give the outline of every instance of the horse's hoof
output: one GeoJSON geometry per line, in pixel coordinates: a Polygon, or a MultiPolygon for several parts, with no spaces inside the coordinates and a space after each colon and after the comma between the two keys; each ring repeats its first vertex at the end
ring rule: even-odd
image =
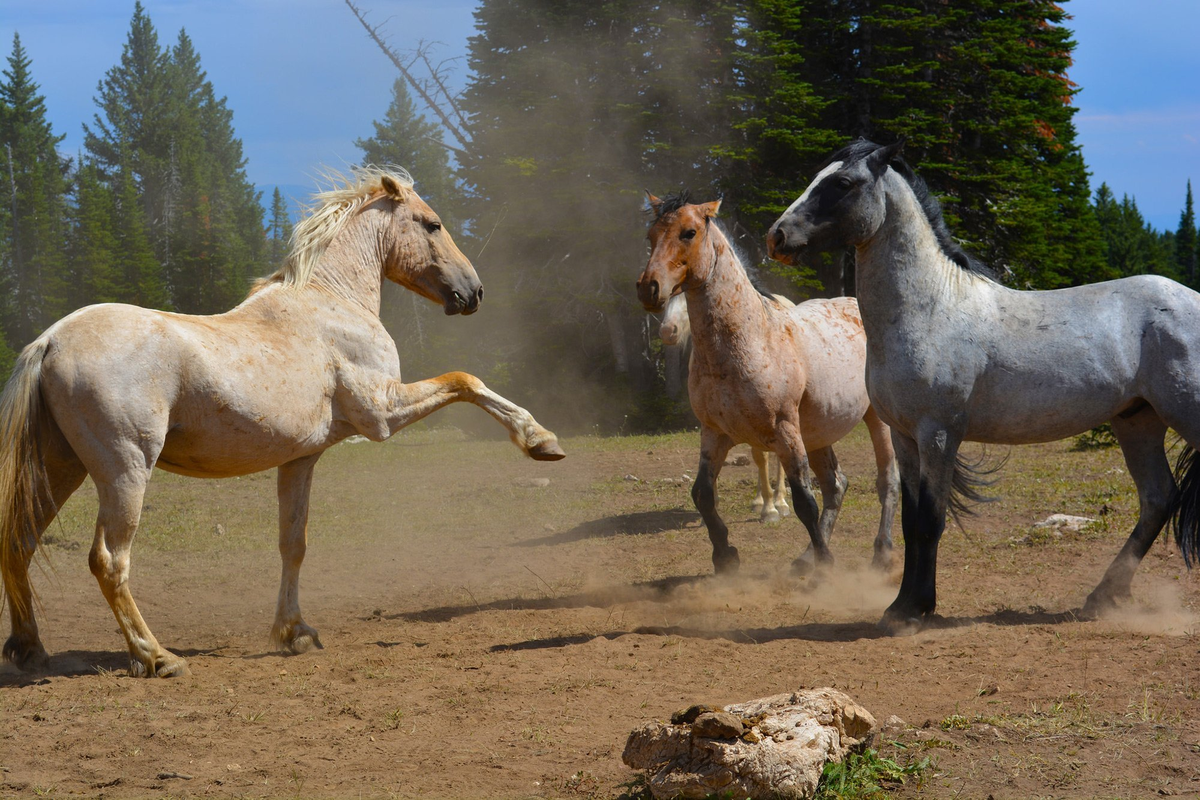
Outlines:
{"type": "Polygon", "coordinates": [[[1117,603],[1110,594],[1093,591],[1088,597],[1079,613],[1078,618],[1082,620],[1091,621],[1097,620],[1117,610],[1117,603]]]}
{"type": "Polygon", "coordinates": [[[528,454],[530,458],[540,461],[555,461],[563,459],[567,456],[558,443],[556,437],[552,437],[528,449],[528,454]]]}
{"type": "Polygon", "coordinates": [[[764,523],[775,523],[780,521],[782,515],[776,510],[772,510],[768,512],[760,514],[760,521],[764,523]]]}
{"type": "Polygon", "coordinates": [[[323,645],[320,641],[316,631],[310,631],[297,636],[287,645],[290,652],[297,655],[307,652],[315,647],[317,649],[323,649],[323,645]]]}
{"type": "Polygon", "coordinates": [[[737,548],[731,546],[718,554],[715,551],[712,558],[716,575],[733,575],[737,573],[740,567],[740,559],[737,548]]]}
{"type": "Polygon", "coordinates": [[[776,509],[780,517],[786,517],[791,514],[791,510],[787,505],[776,502],[776,509]]]}
{"type": "Polygon", "coordinates": [[[49,669],[49,655],[39,641],[35,641],[31,644],[24,641],[19,641],[11,635],[3,647],[3,658],[23,672],[41,672],[49,669]]]}
{"type": "Polygon", "coordinates": [[[888,611],[883,616],[877,625],[878,629],[887,635],[897,637],[916,635],[922,628],[924,623],[923,617],[900,614],[888,611]]]}
{"type": "Polygon", "coordinates": [[[807,552],[791,562],[791,572],[794,576],[803,577],[812,574],[816,569],[816,563],[812,556],[807,552]]]}
{"type": "Polygon", "coordinates": [[[154,658],[154,662],[148,665],[136,658],[131,657],[129,672],[131,677],[163,678],[182,677],[190,674],[186,660],[178,656],[168,653],[163,653],[154,658]]]}
{"type": "Polygon", "coordinates": [[[871,565],[874,570],[881,572],[886,572],[890,571],[893,561],[892,552],[890,549],[885,552],[875,552],[871,565]]]}

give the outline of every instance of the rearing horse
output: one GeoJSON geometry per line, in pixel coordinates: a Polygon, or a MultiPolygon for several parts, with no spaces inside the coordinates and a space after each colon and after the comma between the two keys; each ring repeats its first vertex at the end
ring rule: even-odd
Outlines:
{"type": "Polygon", "coordinates": [[[88,474],[96,485],[100,507],[88,563],[127,641],[132,674],[150,676],[184,675],[187,662],[161,647],[137,609],[129,587],[130,550],[139,521],[145,489],[154,467],[193,477],[229,477],[278,467],[279,541],[283,570],[271,641],[294,652],[321,645],[316,631],[302,620],[298,597],[299,570],[305,553],[309,496],[314,466],[324,449],[355,433],[377,442],[451,402],[475,403],[506,427],[514,443],[533,459],[554,460],[564,457],[555,437],[524,410],[487,389],[476,377],[459,372],[409,384],[401,383],[397,349],[379,320],[382,280],[389,279],[443,306],[447,314],[474,313],[484,293],[474,269],[403,172],[366,168],[343,186],[318,195],[319,205],[295,227],[290,259],[232,311],[214,316],[189,316],[114,304],[88,306],[59,321],[24,349],[0,400],[0,573],[13,624],[2,655],[24,669],[49,663],[34,618],[28,565],[48,524],[88,474]]]}
{"type": "Polygon", "coordinates": [[[1017,444],[1057,440],[1110,421],[1139,495],[1140,515],[1131,535],[1085,603],[1082,614],[1092,618],[1131,595],[1131,581],[1138,564],[1168,520],[1174,518],[1181,551],[1189,565],[1200,557],[1200,462],[1192,449],[1200,444],[1200,294],[1163,277],[1147,275],[1053,291],[1019,291],[1000,285],[952,240],[935,197],[899,155],[903,142],[882,147],[862,139],[837,152],[769,231],[767,243],[772,256],[787,263],[807,251],[855,247],[858,296],[868,340],[867,384],[873,404],[892,429],[901,471],[904,574],[898,595],[880,624],[894,633],[914,629],[936,608],[936,551],[956,494],[972,499],[972,475],[957,454],[962,441],[1017,444]],[[1174,428],[1187,443],[1173,475],[1163,448],[1167,427],[1174,428]]]}
{"type": "Polygon", "coordinates": [[[661,200],[651,195],[649,200],[656,217],[648,232],[652,253],[637,283],[638,297],[647,311],[658,312],[675,293],[685,293],[694,346],[689,371],[689,399],[701,425],[701,458],[691,496],[704,520],[713,546],[712,558],[716,572],[734,572],[740,564],[737,548],[728,543],[728,530],[716,510],[715,483],[730,447],[741,442],[777,454],[789,481],[795,512],[810,534],[811,546],[793,565],[802,570],[833,561],[828,544],[847,484],[831,447],[862,421],[867,425],[875,449],[878,495],[883,509],[874,547],[873,565],[885,569],[891,562],[891,528],[896,506],[899,480],[888,431],[869,404],[864,379],[866,345],[854,298],[818,299],[787,308],[757,290],[714,219],[721,203],[688,204],[685,194],[661,200]],[[821,511],[808,482],[810,464],[820,485],[824,507],[821,511]]]}

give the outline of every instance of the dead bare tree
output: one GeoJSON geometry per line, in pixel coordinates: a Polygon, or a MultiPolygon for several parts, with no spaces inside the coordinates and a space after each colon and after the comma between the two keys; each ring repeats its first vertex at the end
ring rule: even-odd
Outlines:
{"type": "Polygon", "coordinates": [[[406,61],[386,43],[377,26],[370,24],[361,10],[350,0],[343,0],[372,39],[398,70],[407,82],[460,146],[443,143],[445,147],[460,156],[466,156],[472,142],[470,124],[458,101],[458,95],[448,89],[449,65],[457,59],[446,59],[435,64],[430,56],[434,43],[421,40],[406,61]],[[424,69],[427,77],[417,78],[413,69],[419,65],[424,69]]]}

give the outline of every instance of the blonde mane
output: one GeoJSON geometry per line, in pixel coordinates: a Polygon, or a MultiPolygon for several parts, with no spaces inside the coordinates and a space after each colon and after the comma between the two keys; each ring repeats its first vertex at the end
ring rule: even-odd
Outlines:
{"type": "Polygon", "coordinates": [[[349,176],[328,168],[319,177],[331,187],[313,194],[312,202],[304,207],[305,217],[294,227],[290,240],[290,251],[283,263],[274,273],[257,281],[249,293],[253,294],[267,284],[280,282],[289,287],[300,288],[307,284],[318,262],[333,239],[340,233],[359,210],[385,190],[381,181],[386,175],[406,190],[411,190],[414,182],[406,170],[395,165],[383,166],[352,166],[349,176]]]}

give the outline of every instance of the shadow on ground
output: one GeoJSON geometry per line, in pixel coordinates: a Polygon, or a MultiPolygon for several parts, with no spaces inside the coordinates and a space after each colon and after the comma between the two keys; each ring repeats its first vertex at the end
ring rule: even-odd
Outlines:
{"type": "Polygon", "coordinates": [[[681,509],[674,509],[666,511],[638,512],[611,516],[583,523],[569,530],[515,543],[513,547],[528,547],[563,544],[594,538],[605,538],[621,535],[644,535],[676,530],[698,523],[701,519],[698,513],[681,509]]]}

